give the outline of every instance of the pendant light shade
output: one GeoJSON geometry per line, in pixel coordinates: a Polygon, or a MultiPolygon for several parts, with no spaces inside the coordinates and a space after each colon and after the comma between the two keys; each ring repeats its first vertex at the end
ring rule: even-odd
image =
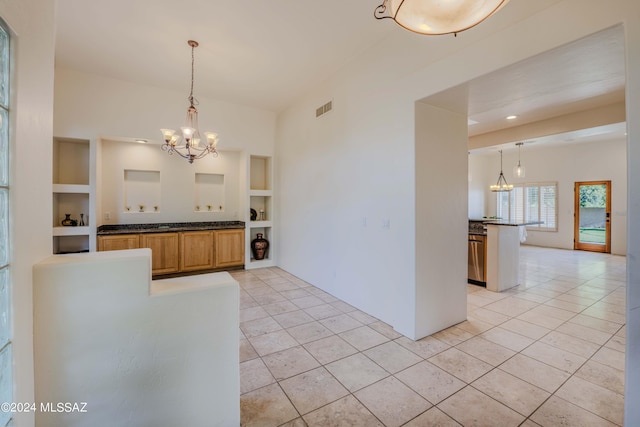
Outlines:
{"type": "Polygon", "coordinates": [[[492,192],[507,192],[513,190],[513,185],[508,184],[504,176],[502,168],[502,150],[500,150],[500,156],[501,164],[499,176],[496,184],[489,187],[492,192]]]}
{"type": "Polygon", "coordinates": [[[514,166],[513,170],[513,174],[514,178],[524,178],[525,176],[525,167],[521,165],[520,155],[520,151],[521,147],[524,143],[523,142],[519,142],[515,144],[518,146],[518,161],[516,165],[514,166]]]}
{"type": "Polygon", "coordinates": [[[479,24],[507,4],[509,0],[384,0],[383,4],[376,8],[374,15],[377,19],[390,18],[406,29],[418,33],[428,35],[456,34],[479,24]]]}

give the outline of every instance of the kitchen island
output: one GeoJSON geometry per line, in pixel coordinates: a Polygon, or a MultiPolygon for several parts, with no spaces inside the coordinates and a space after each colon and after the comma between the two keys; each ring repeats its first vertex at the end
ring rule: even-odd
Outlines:
{"type": "Polygon", "coordinates": [[[491,291],[500,292],[519,285],[519,252],[521,240],[524,231],[522,227],[533,225],[541,224],[541,222],[515,222],[500,220],[489,220],[484,222],[487,230],[486,281],[486,288],[491,291]]]}

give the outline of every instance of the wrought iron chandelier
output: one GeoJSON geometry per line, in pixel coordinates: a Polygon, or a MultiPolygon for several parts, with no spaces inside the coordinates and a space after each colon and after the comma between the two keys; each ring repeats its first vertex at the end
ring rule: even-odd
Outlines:
{"type": "Polygon", "coordinates": [[[218,135],[213,132],[203,132],[207,141],[203,141],[198,126],[198,112],[195,107],[198,103],[197,99],[193,97],[194,74],[194,49],[200,45],[197,41],[189,40],[188,44],[191,48],[191,83],[190,94],[188,98],[190,105],[188,109],[185,124],[179,133],[172,129],[161,129],[165,143],[160,147],[170,155],[176,153],[186,159],[191,163],[195,160],[203,157],[208,154],[212,154],[215,157],[219,156],[216,148],[218,141],[218,135]]]}
{"type": "Polygon", "coordinates": [[[478,25],[509,2],[508,0],[385,0],[374,10],[374,16],[378,19],[390,18],[407,30],[421,34],[430,35],[456,34],[478,25]]]}
{"type": "Polygon", "coordinates": [[[492,192],[507,192],[513,190],[513,185],[507,183],[506,179],[504,176],[502,168],[502,150],[500,150],[500,162],[501,164],[500,169],[500,173],[496,184],[489,187],[492,192]]]}

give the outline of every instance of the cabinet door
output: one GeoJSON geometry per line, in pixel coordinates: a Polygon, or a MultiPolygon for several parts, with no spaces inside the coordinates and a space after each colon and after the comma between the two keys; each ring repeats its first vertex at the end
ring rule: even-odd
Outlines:
{"type": "Polygon", "coordinates": [[[124,250],[129,249],[135,249],[140,247],[139,236],[138,234],[128,234],[124,235],[120,235],[98,236],[98,251],[124,250]]]}
{"type": "Polygon", "coordinates": [[[215,232],[215,266],[220,267],[239,266],[244,265],[244,229],[233,229],[231,230],[219,230],[215,232]]]}
{"type": "Polygon", "coordinates": [[[214,244],[212,231],[198,231],[194,232],[184,232],[180,233],[180,247],[181,251],[180,260],[180,271],[192,271],[210,269],[214,268],[214,244]]]}
{"type": "Polygon", "coordinates": [[[165,274],[177,272],[179,269],[179,238],[178,233],[152,233],[148,234],[142,234],[140,239],[141,247],[152,249],[152,274],[165,274]]]}

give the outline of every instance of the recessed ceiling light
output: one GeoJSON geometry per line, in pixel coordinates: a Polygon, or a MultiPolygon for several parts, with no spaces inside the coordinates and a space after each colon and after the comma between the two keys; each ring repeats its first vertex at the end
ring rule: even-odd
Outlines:
{"type": "Polygon", "coordinates": [[[519,116],[515,115],[509,115],[511,116],[507,116],[506,119],[509,120],[513,120],[517,118],[519,116]]]}
{"type": "Polygon", "coordinates": [[[135,142],[143,144],[146,144],[148,141],[144,139],[136,139],[135,142]]]}

